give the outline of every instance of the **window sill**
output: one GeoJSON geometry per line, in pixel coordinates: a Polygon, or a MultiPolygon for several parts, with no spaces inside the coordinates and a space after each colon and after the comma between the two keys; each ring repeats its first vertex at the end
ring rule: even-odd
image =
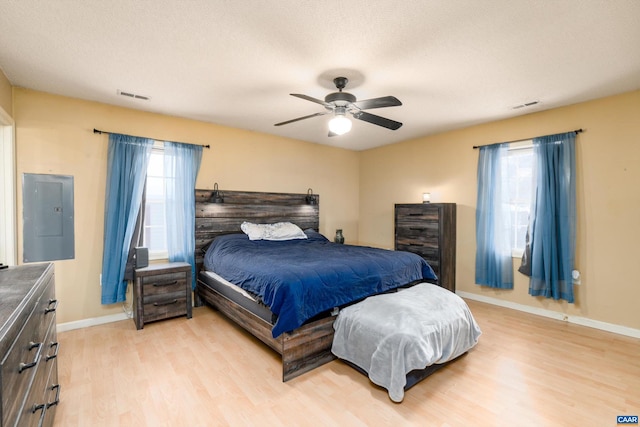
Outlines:
{"type": "Polygon", "coordinates": [[[514,258],[521,259],[524,252],[524,250],[518,249],[513,249],[512,252],[512,258],[514,258]]]}
{"type": "Polygon", "coordinates": [[[149,261],[164,261],[168,260],[168,252],[149,252],[149,261]]]}

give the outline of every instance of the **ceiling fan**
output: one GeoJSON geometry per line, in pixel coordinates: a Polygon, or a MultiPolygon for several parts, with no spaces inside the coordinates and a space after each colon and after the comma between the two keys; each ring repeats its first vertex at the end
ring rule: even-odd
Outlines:
{"type": "Polygon", "coordinates": [[[336,77],[333,81],[339,91],[328,94],[323,101],[303,94],[290,94],[290,95],[319,104],[324,106],[327,111],[317,113],[274,124],[279,126],[310,118],[334,113],[334,117],[329,122],[329,137],[341,135],[350,131],[352,124],[346,113],[350,114],[353,118],[384,127],[388,129],[395,130],[399,129],[402,125],[402,123],[363,111],[369,109],[397,106],[403,105],[398,99],[392,96],[388,96],[358,101],[355,96],[343,90],[348,82],[347,77],[336,77]]]}

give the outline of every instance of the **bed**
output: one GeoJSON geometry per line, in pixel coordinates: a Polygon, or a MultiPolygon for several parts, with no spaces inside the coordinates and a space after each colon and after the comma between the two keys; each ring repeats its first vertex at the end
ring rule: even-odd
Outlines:
{"type": "MultiPolygon", "coordinates": [[[[292,289],[279,294],[270,295],[268,290],[263,292],[249,284],[243,293],[238,290],[237,284],[243,284],[242,269],[235,267],[237,276],[224,269],[224,274],[218,274],[221,267],[213,265],[212,271],[204,267],[223,257],[218,253],[212,254],[216,245],[212,242],[241,240],[248,241],[241,229],[242,223],[269,224],[288,222],[295,224],[310,236],[320,239],[317,233],[319,226],[319,196],[315,195],[310,199],[308,194],[242,192],[226,191],[215,196],[211,190],[196,190],[196,260],[199,271],[195,294],[196,304],[206,304],[212,306],[282,355],[283,370],[282,381],[287,381],[334,359],[331,349],[334,334],[333,323],[340,309],[374,294],[389,292],[426,280],[437,281],[433,271],[423,259],[413,254],[385,251],[401,257],[413,258],[420,265],[416,276],[416,267],[412,267],[412,275],[381,279],[381,271],[372,271],[364,278],[365,284],[354,282],[334,286],[350,267],[340,262],[341,269],[323,273],[314,270],[321,286],[332,297],[346,287],[357,291],[324,301],[306,312],[308,294],[302,296],[303,305],[291,306],[284,296],[292,289]]],[[[378,253],[380,249],[333,244],[325,239],[320,245],[337,249],[339,258],[343,258],[348,251],[368,251],[378,253]]],[[[315,259],[317,266],[338,264],[335,258],[331,261],[315,259]]],[[[292,243],[298,246],[312,246],[311,238],[304,241],[292,243]]],[[[262,242],[263,246],[268,247],[284,242],[262,242]]],[[[255,253],[250,255],[253,265],[257,259],[255,253]]],[[[384,265],[383,270],[393,268],[384,265]]],[[[300,271],[288,272],[295,275],[300,271]]],[[[306,255],[307,259],[316,255],[306,255]]],[[[306,263],[304,269],[311,267],[306,263]]]]}
{"type": "Polygon", "coordinates": [[[217,237],[206,251],[204,262],[205,271],[214,272],[231,284],[235,284],[273,312],[272,337],[276,338],[286,332],[291,332],[317,316],[362,300],[369,296],[395,290],[401,287],[424,280],[437,280],[435,273],[422,257],[412,253],[333,243],[321,234],[311,229],[303,231],[292,223],[258,224],[244,222],[242,228],[290,229],[295,231],[276,234],[272,237],[260,235],[260,239],[251,240],[251,236],[243,233],[229,234],[217,237]],[[262,238],[276,238],[280,240],[267,240],[262,238]]]}

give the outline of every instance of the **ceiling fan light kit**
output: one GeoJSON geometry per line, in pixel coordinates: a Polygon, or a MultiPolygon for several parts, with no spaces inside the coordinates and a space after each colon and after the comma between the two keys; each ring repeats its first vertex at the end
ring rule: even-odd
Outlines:
{"type": "Polygon", "coordinates": [[[344,116],[337,116],[329,121],[329,131],[337,135],[342,135],[350,131],[352,127],[352,123],[349,119],[344,116]]]}
{"type": "Polygon", "coordinates": [[[337,107],[335,113],[335,117],[330,120],[328,125],[329,125],[329,132],[338,135],[342,135],[350,131],[352,127],[352,122],[345,115],[345,107],[337,107]]]}
{"type": "Polygon", "coordinates": [[[392,130],[398,130],[403,123],[362,111],[368,109],[398,106],[403,105],[397,98],[390,96],[376,98],[360,101],[352,94],[342,91],[348,82],[347,77],[336,77],[333,81],[339,91],[328,94],[323,101],[303,94],[290,94],[290,95],[325,106],[326,111],[305,116],[283,122],[277,123],[274,126],[279,126],[302,120],[327,114],[334,113],[334,117],[329,122],[329,137],[345,134],[350,131],[352,126],[352,122],[347,116],[348,113],[354,118],[392,130]]]}

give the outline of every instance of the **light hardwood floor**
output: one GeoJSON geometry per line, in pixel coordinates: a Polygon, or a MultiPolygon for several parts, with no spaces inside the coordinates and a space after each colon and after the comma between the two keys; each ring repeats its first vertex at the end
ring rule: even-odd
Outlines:
{"type": "Polygon", "coordinates": [[[211,309],[204,307],[194,309],[194,319],[178,318],[145,325],[143,330],[136,331],[133,320],[60,333],[59,370],[62,396],[57,411],[55,425],[62,426],[325,426],[616,426],[616,415],[640,415],[640,340],[472,301],[467,301],[483,332],[478,345],[465,356],[410,389],[401,404],[392,403],[385,391],[340,361],[334,361],[287,383],[281,383],[281,364],[278,355],[211,309]]]}

